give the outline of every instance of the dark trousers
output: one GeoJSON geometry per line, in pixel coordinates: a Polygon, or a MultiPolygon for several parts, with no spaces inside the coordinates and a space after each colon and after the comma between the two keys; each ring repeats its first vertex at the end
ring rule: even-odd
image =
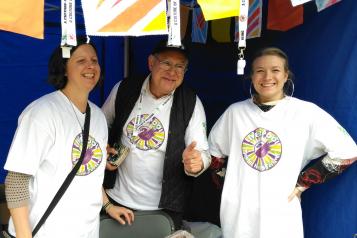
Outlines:
{"type": "MultiPolygon", "coordinates": [[[[166,213],[166,214],[170,216],[173,221],[175,226],[175,230],[179,230],[182,229],[182,217],[183,219],[182,213],[176,212],[170,210],[164,209],[163,209],[159,211],[162,211],[166,213]]],[[[118,203],[114,200],[108,195],[107,195],[110,202],[117,206],[119,206],[127,208],[133,211],[137,211],[136,210],[118,203]]],[[[105,214],[105,211],[102,209],[101,213],[104,214],[105,214]]]]}

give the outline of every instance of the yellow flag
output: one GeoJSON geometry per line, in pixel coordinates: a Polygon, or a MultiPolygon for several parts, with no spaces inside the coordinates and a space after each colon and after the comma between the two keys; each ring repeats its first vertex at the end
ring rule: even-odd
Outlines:
{"type": "Polygon", "coordinates": [[[226,19],[222,19],[216,20],[211,22],[211,26],[212,38],[216,41],[222,43],[226,43],[231,42],[230,26],[231,24],[232,18],[224,18],[226,19]]]}
{"type": "Polygon", "coordinates": [[[25,35],[36,38],[43,39],[44,37],[44,0],[2,0],[0,4],[0,29],[25,35]]]}
{"type": "Polygon", "coordinates": [[[240,0],[198,0],[198,2],[203,12],[206,21],[211,20],[225,18],[239,15],[239,10],[240,0]]]}

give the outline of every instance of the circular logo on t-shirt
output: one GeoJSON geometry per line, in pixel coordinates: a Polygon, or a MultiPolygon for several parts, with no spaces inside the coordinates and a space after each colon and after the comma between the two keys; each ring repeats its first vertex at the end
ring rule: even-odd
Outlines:
{"type": "Polygon", "coordinates": [[[159,148],[163,143],[165,139],[165,131],[163,126],[159,119],[154,116],[149,117],[149,114],[141,114],[138,119],[135,116],[128,124],[126,130],[128,137],[132,144],[134,144],[138,149],[146,151],[159,148]],[[138,122],[135,121],[138,120],[138,122]]]}
{"type": "MultiPolygon", "coordinates": [[[[76,174],[76,175],[83,176],[87,175],[94,171],[100,164],[102,160],[103,154],[98,142],[92,137],[89,135],[88,139],[87,148],[82,164],[76,174]]],[[[81,154],[81,149],[83,144],[82,139],[82,133],[81,133],[76,136],[72,148],[72,164],[75,165],[79,159],[81,154]]]]}
{"type": "Polygon", "coordinates": [[[274,132],[267,130],[263,128],[258,128],[248,134],[244,139],[242,143],[242,154],[245,161],[249,166],[261,172],[266,171],[274,167],[279,161],[281,157],[282,151],[282,145],[280,140],[278,136],[274,132]]]}

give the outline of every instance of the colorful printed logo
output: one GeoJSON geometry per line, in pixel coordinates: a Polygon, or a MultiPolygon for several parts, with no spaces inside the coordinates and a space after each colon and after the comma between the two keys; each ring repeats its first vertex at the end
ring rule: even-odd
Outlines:
{"type": "Polygon", "coordinates": [[[159,148],[163,143],[165,139],[165,131],[163,126],[159,119],[153,116],[149,119],[149,114],[141,114],[140,117],[137,128],[135,128],[136,124],[135,123],[135,118],[132,119],[128,124],[126,129],[128,137],[131,143],[135,145],[138,149],[146,151],[159,148]],[[137,133],[133,134],[135,130],[137,133]]]}
{"type": "Polygon", "coordinates": [[[282,145],[280,140],[278,136],[274,132],[267,130],[263,128],[258,128],[248,134],[244,139],[242,143],[242,154],[245,161],[249,166],[261,172],[266,171],[274,167],[279,161],[281,157],[282,151],[282,145]]]}
{"type": "MultiPolygon", "coordinates": [[[[103,156],[103,154],[98,142],[92,137],[89,134],[87,148],[82,164],[76,174],[76,175],[80,176],[84,176],[88,175],[96,169],[100,164],[102,160],[103,156]]],[[[75,137],[75,139],[72,148],[72,164],[75,165],[79,159],[81,154],[81,149],[83,144],[82,139],[82,132],[75,137]]]]}

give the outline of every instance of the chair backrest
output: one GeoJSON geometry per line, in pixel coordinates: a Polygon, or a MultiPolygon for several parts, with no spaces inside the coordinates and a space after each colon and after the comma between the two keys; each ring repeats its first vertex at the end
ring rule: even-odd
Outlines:
{"type": "Polygon", "coordinates": [[[163,238],[173,233],[175,229],[174,224],[171,218],[165,213],[161,211],[137,211],[133,213],[135,217],[134,222],[130,225],[122,225],[115,220],[106,215],[101,215],[100,228],[100,238],[163,238]]]}

